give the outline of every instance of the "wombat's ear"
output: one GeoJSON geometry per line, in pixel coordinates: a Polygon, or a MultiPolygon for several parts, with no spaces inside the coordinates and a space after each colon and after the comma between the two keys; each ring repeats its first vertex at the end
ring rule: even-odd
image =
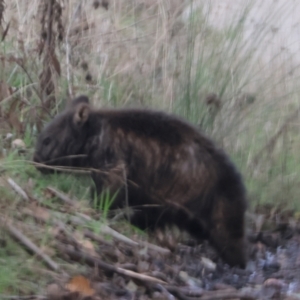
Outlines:
{"type": "Polygon", "coordinates": [[[72,107],[74,107],[79,104],[82,103],[90,104],[89,103],[89,99],[88,97],[84,95],[81,95],[73,99],[69,105],[72,107]]]}
{"type": "Polygon", "coordinates": [[[78,104],[75,110],[75,113],[73,117],[73,121],[75,125],[79,127],[83,126],[88,119],[89,117],[90,112],[90,108],[88,104],[84,103],[80,103],[82,104],[78,104]]]}

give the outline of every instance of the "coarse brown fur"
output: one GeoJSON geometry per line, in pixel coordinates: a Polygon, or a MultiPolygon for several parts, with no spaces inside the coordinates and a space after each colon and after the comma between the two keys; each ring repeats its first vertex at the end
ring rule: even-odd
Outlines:
{"type": "Polygon", "coordinates": [[[34,157],[34,162],[57,166],[67,166],[92,168],[92,175],[98,195],[108,188],[111,193],[119,191],[112,207],[123,207],[127,204],[135,209],[130,219],[133,224],[142,228],[150,228],[161,227],[172,222],[197,238],[207,238],[228,264],[244,267],[246,262],[244,231],[244,223],[246,207],[246,198],[244,185],[241,176],[225,153],[217,147],[195,127],[180,118],[161,112],[140,109],[104,110],[97,110],[91,107],[87,97],[79,96],[63,112],[50,122],[39,136],[34,157]]]}

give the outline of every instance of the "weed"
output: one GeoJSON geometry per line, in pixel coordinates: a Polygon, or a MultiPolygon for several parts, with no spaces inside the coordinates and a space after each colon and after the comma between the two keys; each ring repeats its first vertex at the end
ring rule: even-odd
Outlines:
{"type": "Polygon", "coordinates": [[[111,196],[109,190],[104,190],[99,196],[95,194],[93,198],[93,203],[92,201],[93,208],[101,211],[101,221],[103,222],[107,222],[107,218],[109,211],[109,210],[115,199],[117,195],[117,191],[114,195],[111,196]]]}

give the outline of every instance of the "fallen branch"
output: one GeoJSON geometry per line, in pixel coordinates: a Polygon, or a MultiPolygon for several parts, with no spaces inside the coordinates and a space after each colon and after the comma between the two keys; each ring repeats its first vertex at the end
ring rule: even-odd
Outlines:
{"type": "Polygon", "coordinates": [[[113,246],[113,243],[112,243],[108,241],[107,241],[101,237],[92,232],[88,230],[85,230],[84,233],[84,237],[86,237],[92,240],[108,246],[113,246]]]}
{"type": "Polygon", "coordinates": [[[179,297],[179,298],[184,296],[185,299],[189,298],[190,299],[194,299],[197,297],[201,297],[203,294],[203,290],[202,288],[194,287],[182,287],[167,285],[169,286],[165,286],[166,289],[173,294],[179,297]]]}
{"type": "MultiPolygon", "coordinates": [[[[104,224],[102,225],[101,225],[100,229],[102,233],[110,235],[114,238],[131,246],[137,246],[140,244],[136,242],[121,234],[108,226],[104,224]]],[[[94,221],[93,219],[86,215],[81,213],[77,213],[77,214],[80,218],[86,222],[89,221],[94,221]]]]}
{"type": "Polygon", "coordinates": [[[169,254],[172,252],[169,249],[161,247],[157,245],[147,242],[143,241],[139,241],[138,243],[142,246],[146,247],[150,249],[160,253],[163,254],[169,254]]]}
{"type": "Polygon", "coordinates": [[[110,235],[114,238],[131,246],[137,246],[140,244],[136,242],[123,235],[106,225],[102,225],[100,228],[101,232],[102,232],[106,234],[110,235]]]}
{"type": "Polygon", "coordinates": [[[8,222],[1,219],[2,226],[9,232],[11,236],[12,236],[18,240],[26,247],[34,253],[44,261],[51,269],[55,271],[59,270],[59,265],[54,262],[54,261],[39,248],[28,238],[12,225],[8,222]]]}
{"type": "MultiPolygon", "coordinates": [[[[131,246],[136,246],[140,245],[148,248],[157,252],[159,252],[163,254],[168,254],[171,252],[170,250],[145,241],[137,241],[139,242],[134,241],[123,235],[106,225],[102,225],[101,228],[101,232],[110,235],[114,238],[131,246]]],[[[81,213],[77,213],[77,215],[86,221],[92,221],[93,219],[86,215],[81,213]]]]}
{"type": "Polygon", "coordinates": [[[78,204],[77,202],[73,200],[65,194],[59,191],[54,188],[49,186],[48,188],[47,186],[47,190],[54,194],[57,198],[58,198],[69,205],[73,206],[77,206],[78,204]]]}
{"type": "MultiPolygon", "coordinates": [[[[159,284],[157,284],[156,286],[156,290],[157,288],[167,299],[168,300],[175,300],[175,298],[173,294],[168,291],[170,290],[166,289],[166,287],[159,284]]],[[[179,299],[182,300],[191,300],[189,299],[179,299]]]]}
{"type": "Polygon", "coordinates": [[[7,180],[9,184],[15,191],[16,192],[26,201],[29,201],[29,198],[27,194],[13,179],[9,178],[7,180]]]}
{"type": "Polygon", "coordinates": [[[57,246],[60,252],[61,252],[68,255],[71,259],[78,261],[83,261],[90,266],[93,267],[97,266],[103,270],[123,275],[140,280],[144,282],[156,283],[161,284],[165,284],[167,283],[159,279],[146,275],[138,273],[132,271],[117,267],[114,266],[104,262],[98,258],[92,256],[85,252],[75,250],[58,243],[57,246]]]}
{"type": "MultiPolygon", "coordinates": [[[[146,247],[157,252],[164,254],[169,254],[170,250],[147,242],[141,241],[137,242],[132,240],[118,232],[106,225],[102,225],[101,227],[101,231],[105,234],[107,234],[118,240],[127,244],[131,246],[136,246],[140,245],[146,247]]],[[[49,186],[49,187],[46,188],[57,197],[63,201],[64,202],[72,206],[76,206],[77,202],[73,200],[65,194],[49,186]]],[[[93,221],[93,219],[87,215],[81,213],[77,213],[78,216],[85,221],[93,221]]],[[[104,239],[98,238],[97,237],[97,236],[91,232],[90,232],[86,234],[89,235],[89,238],[105,243],[104,239]]],[[[78,222],[79,223],[83,224],[75,219],[71,218],[71,222],[72,221],[78,225],[78,222]]]]}

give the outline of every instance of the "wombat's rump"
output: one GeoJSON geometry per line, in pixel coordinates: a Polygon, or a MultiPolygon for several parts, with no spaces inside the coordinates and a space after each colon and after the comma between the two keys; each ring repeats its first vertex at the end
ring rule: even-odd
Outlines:
{"type": "Polygon", "coordinates": [[[246,206],[246,198],[244,185],[241,176],[224,152],[218,148],[196,128],[178,117],[155,111],[133,109],[123,110],[96,110],[91,107],[87,97],[79,96],[66,109],[49,123],[39,136],[34,157],[35,162],[48,165],[92,168],[92,175],[98,195],[108,188],[112,194],[119,191],[112,207],[121,207],[127,204],[135,209],[130,221],[141,228],[151,228],[173,223],[186,230],[196,238],[207,238],[228,264],[244,267],[246,262],[244,232],[244,222],[246,206]]]}

